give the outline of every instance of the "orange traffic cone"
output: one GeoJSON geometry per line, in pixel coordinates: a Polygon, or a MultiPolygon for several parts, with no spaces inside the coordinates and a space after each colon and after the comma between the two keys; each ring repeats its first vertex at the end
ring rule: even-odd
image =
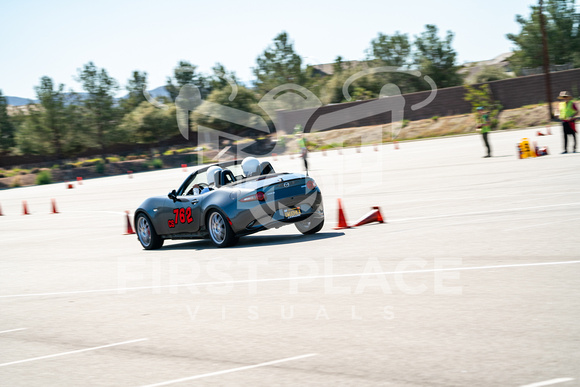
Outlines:
{"type": "Polygon", "coordinates": [[[28,210],[27,202],[25,201],[21,202],[23,203],[23,215],[30,215],[30,214],[28,210]]]}
{"type": "Polygon", "coordinates": [[[537,132],[537,136],[544,136],[544,134],[542,132],[538,130],[537,132]]]}
{"type": "Polygon", "coordinates": [[[187,164],[181,164],[181,165],[183,172],[187,172],[187,164]]]}
{"type": "Polygon", "coordinates": [[[135,232],[132,227],[131,224],[131,222],[129,216],[129,211],[125,211],[126,215],[127,227],[126,233],[123,235],[130,235],[135,234],[135,232]]]}
{"type": "Polygon", "coordinates": [[[357,227],[362,225],[367,224],[372,222],[385,223],[383,218],[380,212],[380,207],[376,206],[371,208],[373,210],[366,214],[359,220],[357,222],[353,227],[357,227]]]}
{"type": "Polygon", "coordinates": [[[548,125],[547,128],[547,135],[551,135],[552,134],[551,131],[551,126],[548,125]]]}
{"type": "Polygon", "coordinates": [[[396,150],[400,149],[399,148],[398,141],[394,140],[396,141],[393,141],[395,151],[396,150]]]}
{"type": "Polygon", "coordinates": [[[66,189],[73,189],[74,187],[74,185],[73,184],[68,182],[69,181],[65,181],[65,185],[66,189]]]}
{"type": "Polygon", "coordinates": [[[132,170],[128,170],[127,172],[128,176],[128,178],[132,179],[130,178],[132,178],[132,175],[133,171],[132,170]]]}
{"type": "Polygon", "coordinates": [[[77,179],[77,181],[78,185],[82,185],[82,179],[83,181],[82,177],[78,176],[77,179]]]}
{"type": "Polygon", "coordinates": [[[54,214],[58,214],[59,213],[56,206],[56,202],[55,199],[51,199],[52,208],[52,212],[50,213],[54,214]]]}
{"type": "Polygon", "coordinates": [[[342,208],[341,200],[339,197],[338,202],[338,226],[334,228],[336,230],[350,228],[347,223],[346,220],[344,212],[342,208]]]}

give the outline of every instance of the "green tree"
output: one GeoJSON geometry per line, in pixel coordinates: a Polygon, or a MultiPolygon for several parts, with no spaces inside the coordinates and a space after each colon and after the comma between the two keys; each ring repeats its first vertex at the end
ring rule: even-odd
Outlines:
{"type": "Polygon", "coordinates": [[[371,41],[371,47],[367,51],[369,54],[368,59],[372,62],[373,66],[387,66],[395,68],[401,71],[396,71],[384,73],[377,73],[373,76],[370,88],[375,95],[379,95],[382,86],[388,83],[392,83],[398,86],[403,93],[411,93],[425,88],[426,84],[421,84],[420,79],[412,75],[401,72],[408,69],[412,63],[412,45],[408,35],[397,32],[393,35],[389,36],[381,33],[376,38],[371,41]]]}
{"type": "Polygon", "coordinates": [[[287,33],[283,31],[274,38],[273,45],[267,48],[256,60],[257,65],[253,70],[256,79],[255,84],[262,95],[277,86],[289,83],[304,85],[306,81],[306,77],[302,68],[302,59],[294,50],[293,45],[287,33]]]}
{"type": "Polygon", "coordinates": [[[239,85],[235,98],[230,100],[231,93],[229,89],[227,88],[213,90],[206,100],[210,103],[204,103],[193,113],[193,120],[196,124],[237,135],[246,134],[265,134],[261,132],[251,129],[261,122],[260,117],[263,113],[258,104],[258,97],[255,92],[239,85]],[[250,118],[243,124],[236,124],[229,122],[222,112],[221,106],[225,106],[253,114],[254,116],[250,118]]]}
{"type": "Polygon", "coordinates": [[[108,75],[105,69],[98,69],[92,61],[82,67],[84,68],[78,70],[78,80],[88,95],[83,100],[83,104],[87,111],[87,114],[92,128],[96,134],[98,144],[104,157],[107,144],[109,143],[108,135],[115,131],[116,122],[118,113],[115,107],[115,93],[118,89],[118,84],[116,80],[108,75]]]}
{"type": "Polygon", "coordinates": [[[64,85],[60,83],[57,87],[49,76],[42,76],[40,85],[35,87],[37,98],[40,103],[41,109],[34,114],[36,123],[39,127],[39,131],[45,133],[49,136],[49,141],[52,145],[52,149],[50,153],[54,153],[59,159],[63,159],[63,140],[65,136],[65,102],[64,85]]]}
{"type": "Polygon", "coordinates": [[[394,35],[390,36],[380,33],[379,33],[377,37],[371,41],[371,49],[370,47],[371,58],[378,61],[381,66],[393,66],[403,68],[410,66],[412,45],[407,34],[402,34],[397,31],[394,35]]]}
{"type": "Polygon", "coordinates": [[[235,73],[227,71],[223,64],[219,63],[215,63],[217,64],[212,68],[213,74],[208,80],[211,90],[220,90],[226,88],[230,88],[230,82],[237,83],[237,79],[235,73]]]}
{"type": "Polygon", "coordinates": [[[7,107],[7,101],[0,89],[0,149],[2,152],[6,152],[15,145],[15,128],[8,114],[7,107]]]}
{"type": "Polygon", "coordinates": [[[173,77],[167,77],[167,83],[165,87],[169,94],[172,101],[175,101],[182,87],[187,84],[192,84],[200,90],[202,98],[205,98],[211,91],[211,87],[207,78],[201,74],[197,73],[196,74],[197,66],[193,65],[187,61],[180,61],[174,69],[173,77]]]}
{"type": "Polygon", "coordinates": [[[427,75],[433,79],[438,88],[443,88],[461,85],[463,80],[461,75],[457,73],[458,67],[456,63],[457,54],[452,47],[454,35],[451,31],[447,31],[446,37],[443,39],[438,38],[438,28],[434,25],[426,25],[426,30],[420,36],[416,37],[414,44],[416,48],[415,59],[415,64],[423,75],[427,75]]]}
{"type": "Polygon", "coordinates": [[[125,111],[127,113],[134,109],[141,103],[145,101],[146,99],[143,93],[147,86],[147,73],[145,72],[133,71],[132,76],[128,81],[126,89],[128,93],[127,97],[121,101],[121,105],[125,111]]]}
{"type": "Polygon", "coordinates": [[[179,133],[179,130],[177,126],[175,105],[170,103],[168,109],[160,109],[145,101],[129,113],[124,116],[119,126],[119,132],[123,133],[134,141],[141,143],[153,143],[167,139],[179,133]]]}
{"type": "MultiPolygon", "coordinates": [[[[575,10],[575,0],[547,0],[544,10],[549,59],[551,64],[566,64],[570,63],[577,67],[580,66],[580,13],[575,10]]],[[[520,34],[511,34],[505,35],[516,47],[513,55],[509,60],[516,72],[521,73],[522,68],[536,68],[543,65],[543,56],[542,37],[540,27],[539,6],[531,6],[531,14],[527,19],[520,15],[516,15],[516,20],[521,26],[520,34]]]]}

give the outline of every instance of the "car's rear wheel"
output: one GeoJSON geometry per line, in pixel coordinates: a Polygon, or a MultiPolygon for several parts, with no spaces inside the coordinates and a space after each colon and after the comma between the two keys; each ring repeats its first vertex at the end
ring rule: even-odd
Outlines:
{"type": "Polygon", "coordinates": [[[220,211],[216,210],[212,210],[208,216],[207,226],[209,233],[211,239],[214,245],[218,247],[227,247],[235,245],[239,239],[235,235],[226,217],[220,211]]]}
{"type": "Polygon", "coordinates": [[[311,216],[305,220],[294,223],[299,232],[305,235],[309,235],[314,234],[322,230],[324,223],[324,218],[319,218],[311,216]]]}
{"type": "Polygon", "coordinates": [[[141,213],[137,216],[136,221],[137,235],[139,240],[143,247],[147,250],[151,250],[158,249],[163,246],[164,239],[159,236],[156,232],[148,216],[143,213],[141,213]]]}

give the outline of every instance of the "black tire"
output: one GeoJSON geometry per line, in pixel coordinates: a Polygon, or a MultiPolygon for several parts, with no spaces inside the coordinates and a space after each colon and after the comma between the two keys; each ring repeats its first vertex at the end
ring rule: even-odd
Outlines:
{"type": "Polygon", "coordinates": [[[324,225],[324,218],[315,218],[314,216],[310,216],[310,217],[302,221],[294,223],[299,232],[305,235],[311,235],[321,231],[324,225]]]}
{"type": "Polygon", "coordinates": [[[225,215],[223,215],[219,210],[211,210],[207,216],[207,230],[211,240],[214,245],[219,248],[228,247],[235,245],[239,239],[235,235],[225,215]]]}
{"type": "Polygon", "coordinates": [[[159,236],[156,232],[149,217],[145,213],[141,213],[137,215],[135,223],[136,228],[136,232],[139,240],[143,247],[147,250],[153,250],[158,249],[162,247],[165,240],[159,236]]]}

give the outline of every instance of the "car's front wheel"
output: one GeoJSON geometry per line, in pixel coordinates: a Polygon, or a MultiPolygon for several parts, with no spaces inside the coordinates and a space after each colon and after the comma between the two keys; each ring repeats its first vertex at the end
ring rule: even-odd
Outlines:
{"type": "Polygon", "coordinates": [[[159,236],[156,232],[148,216],[143,213],[141,213],[137,216],[136,221],[137,235],[139,240],[143,247],[147,250],[151,250],[158,249],[163,246],[164,239],[159,236]]]}
{"type": "Polygon", "coordinates": [[[211,239],[214,245],[218,247],[227,247],[235,245],[239,239],[235,235],[226,217],[220,211],[216,210],[212,210],[208,216],[207,226],[209,233],[211,239]]]}
{"type": "Polygon", "coordinates": [[[324,223],[324,218],[318,218],[314,216],[311,216],[305,220],[294,223],[299,232],[305,235],[309,235],[314,234],[318,232],[323,229],[324,223]]]}

